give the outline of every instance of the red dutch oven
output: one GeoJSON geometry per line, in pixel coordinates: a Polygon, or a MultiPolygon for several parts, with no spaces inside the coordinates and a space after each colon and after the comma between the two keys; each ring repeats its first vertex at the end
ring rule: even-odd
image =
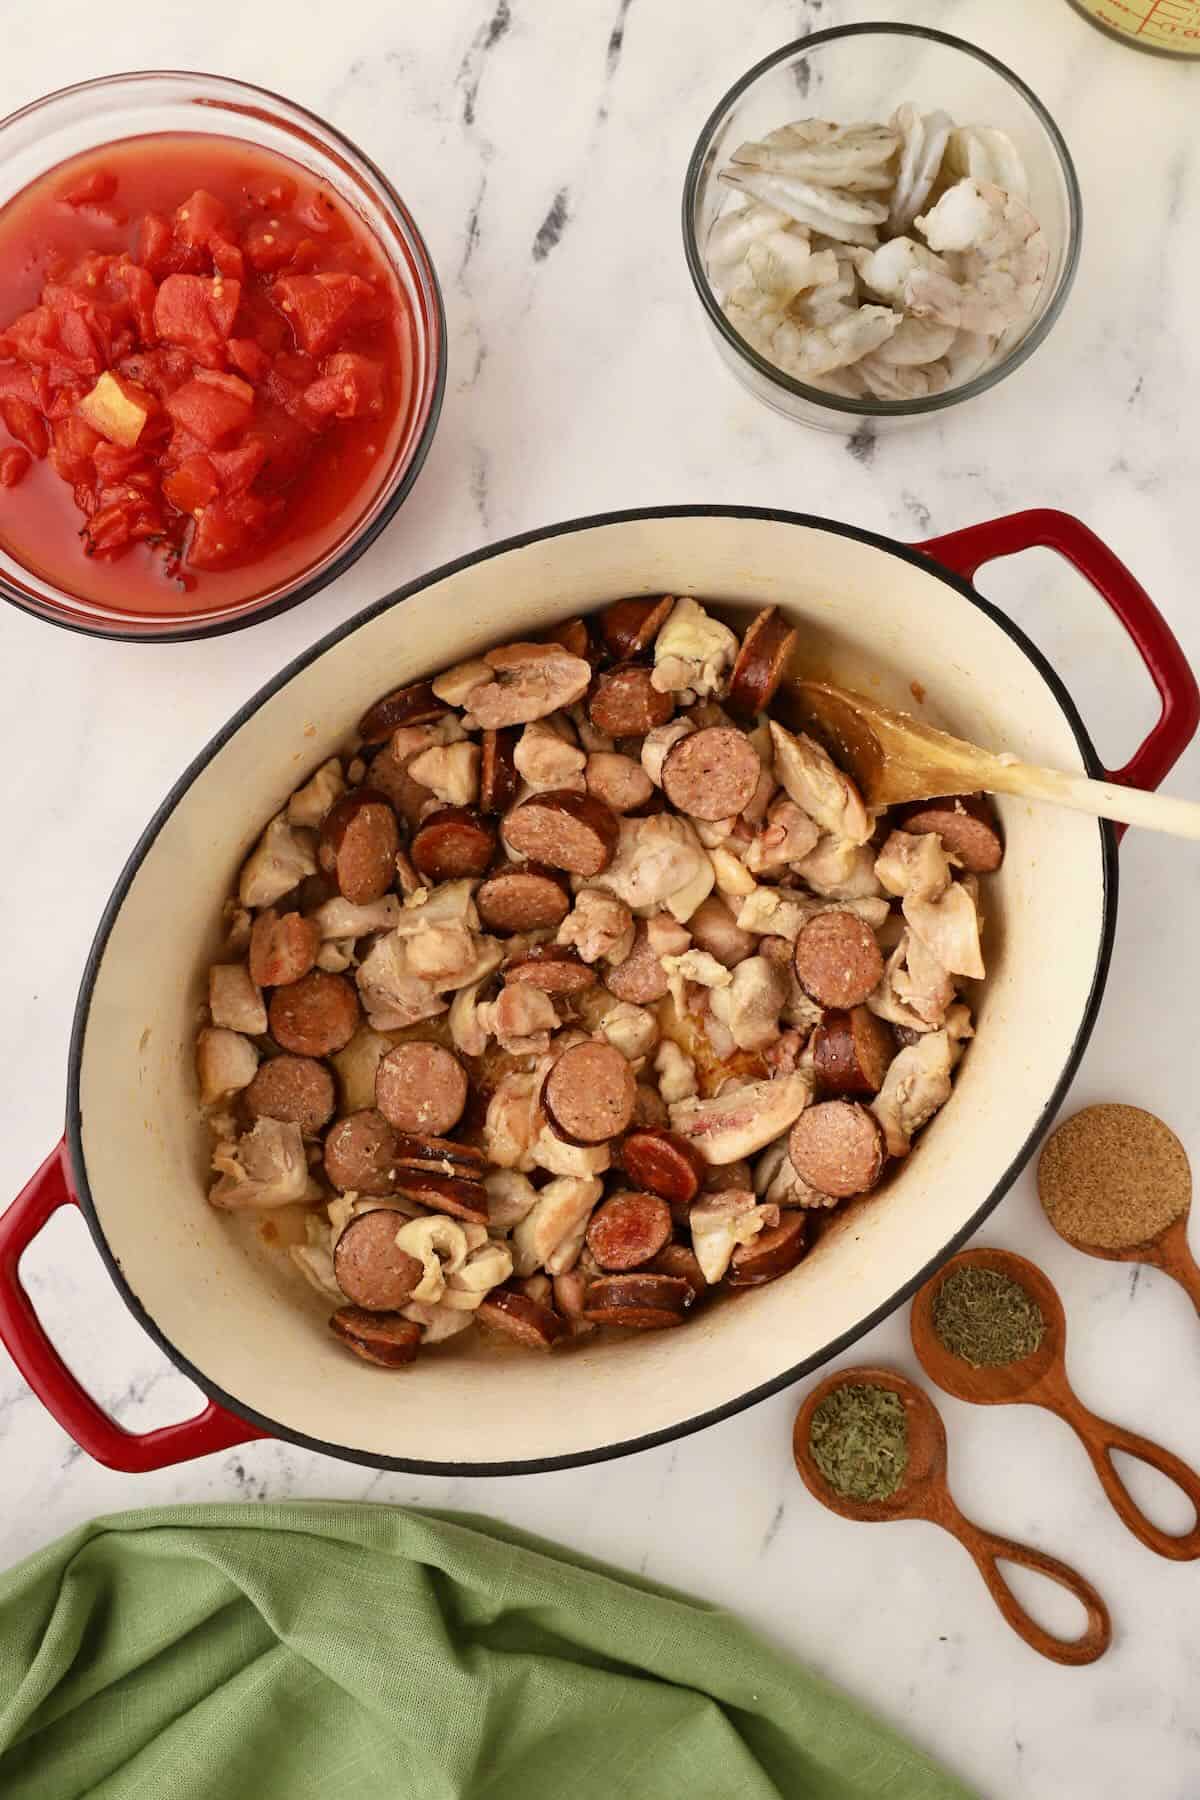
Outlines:
{"type": "Polygon", "coordinates": [[[1152,789],[1192,738],[1200,710],[1196,681],[1165,622],[1129,571],[1083,524],[1059,512],[1028,511],[913,547],[819,518],[740,508],[690,507],[607,515],[548,528],[471,555],[397,592],[317,644],[250,701],[187,770],[148,826],[107,904],[82,982],[70,1054],[66,1137],[0,1221],[0,1334],[27,1382],[68,1433],[94,1458],[125,1471],[151,1470],[267,1434],[352,1461],[413,1471],[489,1474],[570,1466],[659,1443],[736,1412],[815,1368],[882,1319],[971,1234],[1017,1176],[1063,1097],[1093,1027],[1105,982],[1117,912],[1117,833],[1092,819],[1010,799],[1000,803],[1008,854],[987,892],[987,981],[978,993],[977,1034],[959,1071],[955,1093],[886,1190],[831,1229],[791,1275],[734,1304],[720,1301],[681,1331],[580,1346],[564,1357],[510,1353],[465,1334],[392,1378],[345,1355],[326,1328],[327,1309],[271,1246],[206,1205],[206,1140],[190,1060],[206,969],[218,950],[220,905],[259,830],[308,770],[333,752],[378,692],[631,593],[694,592],[737,626],[774,602],[800,627],[800,662],[911,708],[910,682],[920,680],[933,722],[1023,758],[1152,789]],[[58,1206],[78,1204],[119,1293],[154,1340],[210,1397],[197,1418],[146,1433],[127,1432],[89,1398],[53,1350],[20,1279],[19,1257],[58,1206]],[[1104,771],[1069,692],[1034,644],[970,584],[981,563],[1034,546],[1052,547],[1076,565],[1123,624],[1162,696],[1161,717],[1124,769],[1104,771]]]}

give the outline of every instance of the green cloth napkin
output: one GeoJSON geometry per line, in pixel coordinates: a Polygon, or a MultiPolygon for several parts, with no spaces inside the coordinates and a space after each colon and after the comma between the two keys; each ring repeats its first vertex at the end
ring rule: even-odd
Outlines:
{"type": "Polygon", "coordinates": [[[764,1644],[729,1614],[490,1524],[480,1531],[455,1518],[354,1503],[193,1505],[113,1515],[78,1529],[0,1577],[0,1794],[7,1800],[377,1800],[768,1800],[875,1800],[962,1800],[967,1791],[825,1684],[764,1644]]]}

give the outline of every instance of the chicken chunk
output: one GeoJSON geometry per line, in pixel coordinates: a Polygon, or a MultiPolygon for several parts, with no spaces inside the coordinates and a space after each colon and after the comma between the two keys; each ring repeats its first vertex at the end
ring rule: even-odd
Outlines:
{"type": "Polygon", "coordinates": [[[615,894],[634,911],[646,917],[665,905],[678,920],[686,921],[711,891],[714,881],[712,865],[690,822],[677,815],[663,813],[644,818],[620,820],[617,852],[606,870],[593,882],[615,894]]]}
{"type": "Polygon", "coordinates": [[[519,1276],[528,1276],[547,1265],[554,1252],[589,1218],[603,1191],[602,1183],[597,1178],[564,1176],[553,1180],[540,1190],[533,1208],[514,1228],[512,1238],[514,1271],[519,1276]]]}
{"type": "Polygon", "coordinates": [[[780,1037],[780,1014],[789,997],[784,971],[768,958],[758,955],[739,963],[734,970],[729,985],[711,993],[709,1003],[711,1014],[726,1027],[738,1049],[752,1051],[764,1049],[780,1037]]]}
{"type": "Polygon", "coordinates": [[[485,1123],[483,1147],[489,1162],[499,1168],[527,1171],[535,1166],[531,1152],[533,1140],[541,1126],[538,1104],[540,1077],[537,1073],[511,1071],[501,1078],[488,1105],[485,1123]]]}
{"type": "Polygon", "coordinates": [[[514,756],[515,766],[530,790],[535,792],[566,789],[583,792],[585,787],[586,753],[574,743],[567,727],[559,730],[557,721],[537,720],[526,725],[516,746],[514,756]]]}
{"type": "Polygon", "coordinates": [[[778,870],[800,862],[816,848],[820,835],[818,825],[791,799],[786,797],[774,801],[767,809],[765,820],[746,853],[745,866],[753,873],[778,870]]]}
{"type": "Polygon", "coordinates": [[[222,1210],[268,1209],[319,1197],[321,1191],[311,1179],[300,1126],[265,1117],[259,1119],[251,1130],[233,1142],[219,1141],[213,1149],[212,1166],[220,1177],[209,1193],[211,1203],[222,1210]]]}
{"type": "Polygon", "coordinates": [[[438,801],[449,806],[474,806],[479,798],[481,753],[479,745],[468,739],[448,745],[435,745],[415,756],[408,765],[408,772],[412,779],[429,788],[438,801]]]}
{"type": "Polygon", "coordinates": [[[729,628],[710,616],[693,598],[681,597],[677,601],[666,623],[659,632],[654,648],[653,686],[660,692],[703,698],[718,692],[738,653],[739,641],[729,628]]]}
{"type": "Polygon", "coordinates": [[[315,843],[310,832],[293,828],[283,812],[271,820],[243,867],[239,880],[239,899],[244,907],[255,909],[269,906],[289,892],[304,878],[317,872],[315,843]]]}
{"type": "Polygon", "coordinates": [[[852,781],[837,767],[824,749],[806,734],[795,735],[772,719],[770,727],[775,756],[775,774],[789,796],[826,834],[860,845],[868,843],[873,831],[873,821],[852,781]]]}
{"type": "Polygon", "coordinates": [[[747,1190],[729,1189],[702,1199],[691,1208],[689,1219],[693,1250],[707,1283],[714,1286],[726,1274],[736,1248],[753,1240],[764,1228],[778,1223],[778,1207],[757,1205],[754,1193],[747,1190]]]}
{"type": "Polygon", "coordinates": [[[931,955],[949,972],[971,978],[983,978],[985,971],[980,945],[979,918],[972,894],[963,883],[952,883],[937,900],[906,897],[902,908],[906,922],[931,955]]]}
{"type": "Polygon", "coordinates": [[[317,769],[307,782],[294,792],[289,800],[286,811],[287,822],[291,827],[317,828],[334,803],[344,793],[346,784],[340,760],[334,756],[317,769]]]}
{"type": "Polygon", "coordinates": [[[659,1095],[668,1106],[691,1098],[697,1094],[697,1080],[694,1060],[672,1039],[664,1039],[659,1045],[654,1061],[654,1068],[658,1081],[659,1095]]]}
{"type": "Polygon", "coordinates": [[[549,1048],[551,1033],[557,1030],[560,1021],[550,994],[528,984],[505,985],[495,1001],[478,1006],[479,1023],[486,1032],[496,1037],[502,1049],[513,1055],[544,1055],[549,1048]]]}
{"type": "Polygon", "coordinates": [[[575,948],[583,961],[591,965],[603,957],[614,964],[624,961],[632,948],[635,928],[632,912],[626,902],[613,893],[596,888],[584,887],[578,894],[572,911],[559,927],[556,940],[558,944],[575,948]]]}
{"type": "Polygon", "coordinates": [[[655,1014],[647,1008],[628,1002],[619,1002],[604,1015],[597,1034],[618,1049],[630,1062],[639,1063],[655,1047],[659,1038],[659,1026],[655,1014]]]}
{"type": "Polygon", "coordinates": [[[937,834],[932,832],[917,834],[896,830],[889,835],[875,861],[875,873],[883,888],[893,896],[935,901],[948,887],[951,877],[950,861],[937,834]]]}
{"type": "Polygon", "coordinates": [[[951,1043],[945,1029],[924,1035],[918,1042],[903,1048],[890,1065],[882,1088],[869,1107],[883,1128],[889,1154],[899,1158],[907,1155],[914,1135],[950,1097],[952,1060],[951,1043]]]}
{"type": "Polygon", "coordinates": [[[880,896],[881,888],[875,869],[875,856],[869,845],[853,843],[839,837],[823,836],[814,849],[796,863],[796,871],[815,892],[824,898],[842,900],[861,900],[880,896]]]}
{"type": "Polygon", "coordinates": [[[370,1025],[379,1032],[400,1029],[438,1015],[447,1010],[447,1003],[432,983],[413,971],[408,959],[406,940],[397,931],[378,940],[356,972],[356,980],[370,1025]]]}
{"type": "Polygon", "coordinates": [[[257,1050],[244,1035],[230,1029],[206,1027],[197,1035],[196,1062],[202,1104],[208,1106],[248,1086],[255,1076],[259,1059],[257,1050]]]}
{"type": "Polygon", "coordinates": [[[574,703],[584,695],[591,680],[592,668],[585,659],[569,654],[558,644],[516,643],[485,652],[484,659],[492,675],[468,690],[464,702],[470,716],[467,723],[486,729],[497,729],[544,719],[549,714],[574,703]]]}
{"type": "Polygon", "coordinates": [[[810,1103],[814,1084],[809,1070],[798,1071],[774,1080],[755,1081],[711,1099],[686,1099],[669,1107],[671,1127],[695,1145],[708,1163],[720,1165],[752,1156],[788,1129],[810,1103]]]}

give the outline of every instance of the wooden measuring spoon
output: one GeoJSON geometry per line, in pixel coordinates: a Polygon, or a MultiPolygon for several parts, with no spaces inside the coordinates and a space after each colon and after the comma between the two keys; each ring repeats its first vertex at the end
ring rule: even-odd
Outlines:
{"type": "Polygon", "coordinates": [[[882,705],[858,693],[818,682],[798,681],[788,688],[792,711],[827,744],[855,780],[868,806],[883,807],[902,802],[982,791],[1013,794],[1113,820],[1200,840],[1200,804],[1004,758],[882,705]]]}
{"type": "Polygon", "coordinates": [[[1165,1557],[1180,1561],[1200,1558],[1200,1476],[1178,1457],[1152,1441],[1101,1418],[1082,1405],[1069,1384],[1065,1368],[1066,1318],[1059,1294],[1046,1275],[1031,1262],[1005,1250],[978,1248],[957,1254],[917,1292],[911,1311],[911,1330],[914,1349],[928,1377],[954,1397],[977,1404],[1034,1403],[1056,1414],[1074,1429],[1086,1449],[1107,1496],[1123,1522],[1145,1546],[1165,1557]],[[959,1268],[985,1268],[1005,1275],[1022,1287],[1039,1305],[1046,1325],[1042,1340],[1032,1355],[1011,1364],[976,1368],[944,1347],[933,1326],[933,1307],[939,1289],[949,1275],[959,1268]],[[1190,1530],[1180,1535],[1165,1532],[1147,1518],[1121,1480],[1111,1457],[1116,1449],[1152,1466],[1181,1489],[1196,1510],[1197,1518],[1190,1530]]]}
{"type": "Polygon", "coordinates": [[[814,1497],[842,1517],[867,1522],[922,1518],[951,1532],[971,1555],[1005,1620],[1035,1651],[1061,1664],[1080,1665],[1096,1661],[1111,1644],[1112,1625],[1106,1604],[1091,1584],[1068,1565],[1038,1550],[984,1530],[965,1517],[954,1503],[947,1486],[947,1446],[943,1420],[929,1396],[907,1378],[889,1370],[868,1367],[842,1370],[826,1378],[807,1397],[795,1420],[792,1448],[798,1472],[814,1497]],[[858,1501],[839,1493],[825,1479],[812,1457],[810,1438],[812,1416],[821,1402],[840,1387],[850,1385],[881,1386],[897,1394],[904,1404],[908,1433],[908,1463],[900,1488],[887,1501],[858,1501]],[[1088,1623],[1083,1634],[1074,1640],[1059,1639],[1036,1622],[1024,1609],[1000,1574],[998,1564],[1002,1559],[1029,1568],[1069,1590],[1085,1608],[1088,1623]]]}
{"type": "Polygon", "coordinates": [[[1071,1246],[1101,1259],[1150,1264],[1178,1282],[1200,1314],[1200,1269],[1188,1245],[1188,1218],[1191,1196],[1190,1166],[1183,1145],[1164,1122],[1143,1109],[1122,1104],[1102,1104],[1083,1109],[1060,1125],[1046,1142],[1038,1164],[1039,1195],[1050,1224],[1071,1246]],[[1165,1220],[1152,1235],[1135,1242],[1117,1244],[1096,1242],[1096,1236],[1113,1236],[1104,1201],[1114,1196],[1136,1195],[1152,1214],[1165,1220]],[[1078,1195],[1096,1194],[1098,1215],[1089,1223],[1078,1195]]]}

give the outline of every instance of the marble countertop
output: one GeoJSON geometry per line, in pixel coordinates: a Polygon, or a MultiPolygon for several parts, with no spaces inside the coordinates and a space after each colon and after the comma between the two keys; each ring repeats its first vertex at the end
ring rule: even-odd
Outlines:
{"type": "MultiPolygon", "coordinates": [[[[1200,70],[1137,55],[1093,31],[1061,0],[852,5],[846,0],[693,0],[685,15],[667,0],[444,0],[432,7],[176,1],[88,14],[76,0],[43,0],[6,20],[0,112],[64,82],[123,67],[176,66],[224,71],[286,92],[342,125],[391,175],[415,209],[444,280],[451,347],[446,409],[426,470],[399,519],[335,590],[250,632],[196,644],[142,649],[73,637],[0,606],[1,749],[10,894],[24,901],[1,939],[7,1068],[0,1092],[0,1198],[16,1193],[61,1131],[66,1047],[76,986],[98,913],[136,835],[172,779],[242,700],[311,640],[392,587],[458,553],[558,518],[656,502],[735,502],[807,509],[912,540],[1033,504],[1062,507],[1091,522],[1146,583],[1194,659],[1200,660],[1194,545],[1200,405],[1194,282],[1200,284],[1200,70]],[[988,48],[1026,77],[1059,121],[1078,164],[1089,222],[1077,284],[1063,319],[1029,366],[983,400],[907,433],[848,441],[806,432],[767,411],[730,381],[704,337],[678,242],[678,191],[693,138],[719,93],[751,62],[802,31],[857,17],[898,17],[943,26],[988,48]]],[[[976,1410],[944,1398],[954,1485],[963,1508],[984,1523],[1067,1556],[1104,1588],[1117,1626],[1112,1653],[1090,1670],[1059,1670],[1007,1631],[959,1548],[917,1523],[873,1533],[824,1513],[799,1486],[790,1462],[794,1391],[685,1441],[598,1468],[509,1480],[448,1481],[375,1473],[268,1441],[140,1479],[96,1467],[65,1438],[0,1354],[0,1559],[7,1564],[90,1514],[179,1499],[338,1496],[458,1507],[495,1515],[736,1608],[797,1655],[894,1721],[986,1795],[1011,1800],[1184,1800],[1200,1791],[1200,1570],[1155,1559],[1122,1529],[1067,1428],[1033,1409],[976,1410]]],[[[1134,834],[1123,847],[1121,910],[1107,1000],[1068,1105],[1113,1097],[1151,1106],[1200,1147],[1194,1030],[1181,998],[1200,986],[1195,849],[1134,834]]],[[[1072,1329],[1071,1370],[1084,1400],[1200,1463],[1200,1329],[1186,1298],[1163,1277],[1079,1257],[1052,1237],[1026,1174],[982,1234],[1037,1258],[1061,1287],[1072,1329]]],[[[122,1309],[77,1219],[59,1215],[26,1259],[25,1276],[51,1332],[106,1407],[138,1430],[184,1415],[195,1394],[122,1309]]],[[[986,569],[980,584],[1044,645],[1077,696],[1102,753],[1118,764],[1154,717],[1150,683],[1096,597],[1046,552],[986,569]]],[[[915,1372],[902,1313],[851,1352],[915,1372]]],[[[1175,791],[1200,798],[1200,754],[1194,748],[1172,777],[1175,791]]]]}

